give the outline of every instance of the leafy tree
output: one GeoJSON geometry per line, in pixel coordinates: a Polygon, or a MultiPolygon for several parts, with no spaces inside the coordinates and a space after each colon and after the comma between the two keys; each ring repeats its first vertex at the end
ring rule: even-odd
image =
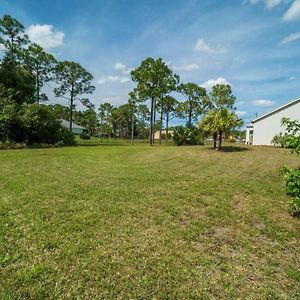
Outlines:
{"type": "Polygon", "coordinates": [[[156,107],[156,102],[160,99],[165,95],[176,89],[179,81],[179,76],[174,74],[164,61],[160,58],[158,59],[148,58],[141,62],[140,66],[131,72],[131,76],[133,81],[137,82],[136,90],[139,95],[139,99],[144,99],[146,102],[149,98],[151,102],[150,119],[150,126],[149,141],[150,145],[154,145],[154,130],[156,107]]]}
{"type": "MultiPolygon", "coordinates": [[[[169,132],[169,121],[178,115],[176,113],[179,103],[174,97],[167,95],[164,99],[164,111],[166,115],[166,139],[168,142],[169,132]]],[[[161,137],[161,134],[160,135],[161,137]]]]}
{"type": "Polygon", "coordinates": [[[8,15],[4,15],[0,20],[0,46],[1,44],[5,47],[6,51],[4,60],[8,63],[14,63],[14,64],[18,61],[20,53],[22,46],[26,45],[29,41],[27,35],[24,34],[24,26],[17,20],[8,15]]]}
{"type": "Polygon", "coordinates": [[[64,62],[59,62],[56,68],[56,81],[59,86],[54,89],[54,92],[57,97],[60,97],[69,100],[70,119],[69,117],[70,127],[70,132],[72,129],[73,115],[73,111],[75,106],[75,102],[79,101],[85,106],[89,108],[93,108],[93,104],[86,98],[81,97],[84,95],[93,93],[95,87],[91,83],[93,76],[83,68],[80,64],[74,62],[66,61],[62,61],[64,62]]]}
{"type": "Polygon", "coordinates": [[[237,115],[233,112],[226,108],[219,109],[219,110],[214,108],[203,118],[200,124],[200,125],[205,131],[214,133],[217,132],[218,134],[219,139],[218,146],[214,145],[215,149],[217,150],[221,150],[222,140],[222,136],[224,132],[232,128],[241,126],[242,124],[242,120],[238,119],[237,115]]]}
{"type": "Polygon", "coordinates": [[[109,103],[105,102],[106,103],[101,104],[98,109],[99,113],[98,114],[100,122],[100,133],[108,133],[104,131],[104,127],[106,124],[106,128],[111,127],[110,122],[111,124],[111,116],[113,108],[113,105],[109,103]]]}
{"type": "Polygon", "coordinates": [[[13,121],[17,114],[17,109],[15,104],[12,100],[14,92],[10,88],[9,90],[4,87],[4,86],[0,84],[0,140],[3,144],[4,143],[10,138],[10,132],[13,121]]]}
{"type": "MultiPolygon", "coordinates": [[[[232,91],[231,86],[227,84],[227,85],[218,84],[214,86],[213,85],[211,92],[207,95],[204,97],[204,101],[209,108],[209,109],[215,111],[213,112],[219,111],[224,109],[228,109],[230,110],[234,109],[233,105],[234,105],[236,98],[232,93],[232,91]]],[[[211,132],[214,140],[214,148],[217,149],[217,138],[219,134],[218,130],[213,130],[213,124],[212,124],[210,132],[211,132]]],[[[219,136],[219,140],[220,142],[220,138],[219,136]]]]}
{"type": "Polygon", "coordinates": [[[29,144],[40,143],[55,144],[59,142],[69,145],[74,144],[74,137],[72,133],[62,126],[59,120],[57,120],[53,112],[49,107],[45,105],[29,104],[24,104],[21,109],[19,118],[22,125],[22,129],[24,136],[23,142],[24,141],[29,144]]]}
{"type": "Polygon", "coordinates": [[[25,103],[33,103],[34,99],[35,83],[34,78],[31,73],[26,70],[21,66],[15,65],[11,63],[3,62],[0,66],[0,81],[6,89],[10,89],[14,90],[12,100],[18,105],[25,103]]]}
{"type": "Polygon", "coordinates": [[[31,44],[28,48],[23,50],[22,55],[25,67],[34,77],[35,81],[35,90],[34,99],[37,104],[48,99],[46,95],[41,93],[41,88],[43,87],[44,83],[54,79],[54,73],[56,61],[53,55],[49,54],[44,51],[42,47],[36,44],[31,44]]]}
{"type": "Polygon", "coordinates": [[[98,127],[98,120],[96,112],[92,108],[88,108],[88,109],[82,112],[75,112],[75,122],[80,125],[86,128],[88,132],[90,135],[94,135],[95,134],[98,127]]]}
{"type": "Polygon", "coordinates": [[[206,108],[207,104],[204,100],[205,100],[206,92],[205,88],[201,87],[194,83],[184,83],[186,84],[181,84],[178,89],[181,93],[185,96],[186,100],[185,102],[181,103],[179,112],[180,111],[181,115],[186,116],[187,118],[187,127],[191,127],[193,121],[197,121],[199,116],[204,113],[204,112],[206,108]]]}
{"type": "Polygon", "coordinates": [[[50,107],[57,119],[60,119],[69,120],[69,116],[70,116],[69,112],[69,108],[60,104],[53,104],[51,105],[47,105],[50,107]]]}

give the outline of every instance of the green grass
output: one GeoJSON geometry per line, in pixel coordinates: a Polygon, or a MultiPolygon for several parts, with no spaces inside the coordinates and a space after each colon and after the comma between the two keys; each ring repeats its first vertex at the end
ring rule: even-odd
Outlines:
{"type": "Polygon", "coordinates": [[[240,299],[300,299],[300,220],[288,215],[288,198],[285,194],[280,170],[283,165],[298,166],[300,160],[285,150],[265,147],[241,148],[226,147],[224,152],[216,152],[207,147],[163,147],[109,145],[105,146],[30,150],[9,150],[0,152],[1,175],[0,180],[0,298],[7,299],[240,299]]]}

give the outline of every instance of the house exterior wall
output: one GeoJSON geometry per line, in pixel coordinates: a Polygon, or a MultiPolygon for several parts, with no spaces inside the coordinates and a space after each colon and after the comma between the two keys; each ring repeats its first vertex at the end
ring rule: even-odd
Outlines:
{"type": "Polygon", "coordinates": [[[245,142],[248,146],[248,144],[252,144],[253,134],[253,125],[248,125],[246,129],[246,140],[245,142]]]}
{"type": "Polygon", "coordinates": [[[281,126],[281,121],[284,116],[291,119],[300,121],[300,102],[299,102],[287,107],[270,115],[269,115],[264,118],[253,123],[253,145],[271,145],[272,138],[277,134],[285,132],[285,128],[281,126]]]}

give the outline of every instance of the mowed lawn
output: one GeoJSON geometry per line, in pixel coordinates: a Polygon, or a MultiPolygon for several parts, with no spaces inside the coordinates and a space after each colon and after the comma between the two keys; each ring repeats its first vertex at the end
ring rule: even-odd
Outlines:
{"type": "Polygon", "coordinates": [[[300,299],[300,220],[290,216],[288,212],[289,197],[284,194],[284,183],[279,171],[283,165],[299,166],[300,160],[286,150],[269,147],[236,148],[227,146],[224,152],[217,152],[207,147],[139,146],[104,146],[51,149],[0,151],[0,182],[0,298],[7,299],[232,299],[300,299]]]}

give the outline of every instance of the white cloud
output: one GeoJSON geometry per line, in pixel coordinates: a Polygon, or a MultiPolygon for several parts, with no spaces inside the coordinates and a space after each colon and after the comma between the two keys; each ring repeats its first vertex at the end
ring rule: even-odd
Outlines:
{"type": "Polygon", "coordinates": [[[218,84],[229,85],[231,85],[227,80],[221,77],[217,78],[216,80],[212,79],[209,80],[199,85],[205,88],[207,90],[213,89],[212,88],[212,87],[218,84]]]}
{"type": "Polygon", "coordinates": [[[120,71],[124,74],[130,74],[133,69],[134,68],[127,68],[127,66],[119,62],[117,62],[116,64],[115,62],[114,69],[120,71]]]}
{"type": "Polygon", "coordinates": [[[266,6],[266,8],[271,9],[283,3],[287,2],[287,0],[244,0],[243,5],[247,4],[248,3],[253,4],[257,4],[261,2],[264,2],[266,6]]]}
{"type": "Polygon", "coordinates": [[[126,83],[130,81],[130,78],[129,77],[119,76],[105,76],[107,77],[103,77],[96,82],[99,84],[103,84],[117,82],[122,83],[126,83]]]}
{"type": "Polygon", "coordinates": [[[199,69],[199,65],[196,63],[190,63],[190,64],[174,65],[172,68],[177,71],[192,71],[198,69],[199,69]]]}
{"type": "Polygon", "coordinates": [[[300,0],[294,0],[294,1],[288,10],[284,15],[283,17],[284,21],[293,21],[299,19],[300,19],[300,0]]]}
{"type": "Polygon", "coordinates": [[[268,9],[271,9],[279,5],[284,2],[286,1],[284,0],[266,0],[266,5],[268,9]]]}
{"type": "Polygon", "coordinates": [[[214,48],[210,46],[207,42],[205,42],[203,38],[198,38],[194,47],[195,52],[196,51],[210,53],[223,53],[227,51],[226,48],[222,47],[216,47],[214,48]]]}
{"type": "Polygon", "coordinates": [[[53,26],[54,25],[43,25],[38,24],[34,25],[30,25],[25,31],[25,32],[29,37],[31,41],[40,45],[44,48],[47,49],[55,48],[62,45],[65,36],[63,32],[61,31],[56,31],[53,26]]]}
{"type": "Polygon", "coordinates": [[[283,39],[280,43],[282,45],[295,41],[299,39],[300,39],[300,32],[296,32],[298,33],[293,33],[283,39]]]}
{"type": "Polygon", "coordinates": [[[0,44],[0,51],[2,51],[6,50],[5,46],[2,44],[0,44]]]}
{"type": "Polygon", "coordinates": [[[271,100],[259,99],[261,100],[256,100],[252,101],[252,105],[254,106],[263,107],[269,107],[274,105],[275,103],[275,102],[271,100]]]}
{"type": "Polygon", "coordinates": [[[115,70],[119,70],[122,71],[126,70],[126,66],[124,64],[117,62],[114,67],[115,70]]]}
{"type": "Polygon", "coordinates": [[[248,114],[247,113],[246,111],[236,111],[236,113],[239,117],[243,117],[248,114]]]}

